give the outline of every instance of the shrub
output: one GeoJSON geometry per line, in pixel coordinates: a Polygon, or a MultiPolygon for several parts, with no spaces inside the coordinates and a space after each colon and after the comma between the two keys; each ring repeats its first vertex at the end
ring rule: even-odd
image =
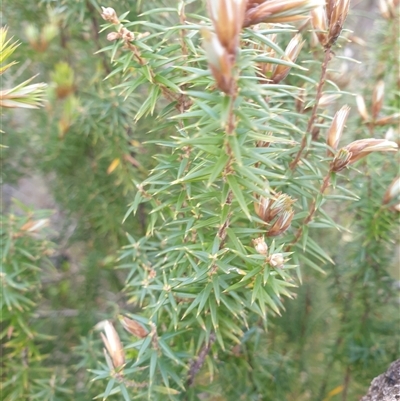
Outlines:
{"type": "MultiPolygon", "coordinates": [[[[393,251],[397,240],[398,183],[396,176],[396,136],[398,85],[389,57],[397,39],[393,32],[395,11],[387,5],[378,37],[381,55],[360,53],[377,68],[359,70],[369,79],[362,81],[352,72],[339,73],[343,66],[356,65],[347,57],[348,41],[363,43],[344,29],[349,2],[327,3],[324,8],[314,1],[280,2],[209,1],[207,14],[203,2],[180,2],[178,6],[156,2],[119,2],[115,9],[134,12],[119,16],[112,8],[86,2],[53,2],[49,13],[39,13],[35,22],[28,6],[21,15],[27,20],[28,54],[50,82],[46,112],[32,125],[41,132],[29,138],[16,132],[32,150],[30,164],[47,176],[57,202],[66,211],[66,225],[76,227],[65,241],[61,233],[56,242],[80,242],[84,257],[66,259],[64,275],[42,290],[38,308],[50,305],[60,313],[32,320],[55,339],[39,346],[50,354],[45,363],[55,372],[40,382],[49,399],[85,399],[96,396],[106,399],[244,399],[287,400],[354,399],[366,392],[369,381],[395,358],[397,314],[393,251]],[[100,336],[105,346],[105,355],[101,355],[100,336]]],[[[39,397],[37,390],[28,389],[23,395],[7,395],[9,400],[39,397]]],[[[16,369],[23,362],[14,358],[16,369]]]]}

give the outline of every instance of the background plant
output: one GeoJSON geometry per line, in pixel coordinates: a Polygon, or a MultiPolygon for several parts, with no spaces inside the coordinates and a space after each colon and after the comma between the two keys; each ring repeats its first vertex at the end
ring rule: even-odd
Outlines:
{"type": "MultiPolygon", "coordinates": [[[[353,105],[340,144],[344,148],[356,139],[383,138],[389,126],[395,127],[397,92],[386,89],[381,109],[376,113],[379,97],[371,95],[378,80],[385,80],[387,89],[395,86],[393,70],[368,81],[363,96],[375,123],[356,116],[356,101],[342,89],[343,76],[329,71],[340,67],[342,50],[336,46],[325,85],[319,85],[324,52],[310,37],[310,24],[302,29],[302,39],[295,39],[295,28],[286,25],[251,27],[240,33],[240,51],[223,41],[229,68],[211,77],[207,66],[212,63],[212,35],[199,31],[218,22],[214,14],[208,23],[201,3],[155,10],[152,4],[134,5],[152,10],[136,22],[130,13],[128,20],[97,36],[101,7],[84,2],[58,6],[49,14],[41,13],[42,24],[61,26],[60,47],[50,40],[52,58],[36,63],[44,72],[52,70],[53,89],[46,115],[38,124],[46,122],[47,132],[28,140],[34,151],[44,155],[37,164],[42,172],[53,172],[55,196],[77,227],[70,241],[82,241],[84,258],[63,261],[63,277],[46,296],[56,308],[72,307],[76,315],[58,318],[49,331],[59,336],[68,324],[70,335],[63,345],[70,344],[63,363],[71,373],[79,369],[78,381],[66,383],[76,399],[93,393],[117,399],[144,398],[194,398],[209,392],[208,398],[315,399],[361,396],[369,380],[396,356],[396,292],[388,271],[393,264],[394,198],[384,207],[381,199],[395,175],[395,158],[372,154],[357,164],[356,170],[344,170],[336,178],[328,174],[333,156],[327,156],[326,137],[338,139],[333,116],[346,103],[353,105]],[[81,387],[88,379],[83,370],[104,361],[97,334],[87,336],[76,349],[79,336],[87,334],[98,320],[116,318],[120,312],[128,313],[131,336],[119,331],[125,350],[125,368],[109,358],[109,366],[96,367],[96,376],[109,382],[97,381],[91,389],[81,387]],[[131,233],[120,257],[121,268],[114,273],[112,253],[126,242],[124,231],[131,233]],[[77,299],[67,294],[75,286],[74,273],[81,277],[77,299]],[[106,36],[112,40],[104,52],[92,57],[93,47],[100,49],[106,36]],[[306,145],[295,168],[290,168],[304,140],[306,145]],[[63,285],[68,289],[62,303],[55,300],[63,285]],[[99,60],[97,73],[87,67],[89,60],[99,60]],[[279,296],[298,293],[292,302],[279,296]],[[285,229],[278,237],[266,235],[285,229]],[[329,367],[329,378],[320,366],[329,367]],[[125,291],[116,297],[123,285],[126,279],[125,291]],[[128,212],[125,205],[135,198],[128,212]],[[158,154],[154,162],[147,156],[158,154]],[[326,262],[335,261],[334,268],[326,262]]],[[[396,41],[389,28],[382,50],[396,41]]],[[[115,6],[120,13],[133,8],[128,4],[115,6]]]]}

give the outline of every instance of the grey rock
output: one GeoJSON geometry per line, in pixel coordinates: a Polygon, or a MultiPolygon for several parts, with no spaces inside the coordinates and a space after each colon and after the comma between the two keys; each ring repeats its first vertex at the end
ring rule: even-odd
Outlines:
{"type": "Polygon", "coordinates": [[[386,372],[374,378],[372,382],[368,392],[360,401],[400,401],[400,359],[392,363],[386,372]]]}

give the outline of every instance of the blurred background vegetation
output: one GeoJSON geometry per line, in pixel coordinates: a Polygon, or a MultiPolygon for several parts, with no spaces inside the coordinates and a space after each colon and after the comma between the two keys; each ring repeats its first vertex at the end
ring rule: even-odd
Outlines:
{"type": "MultiPolygon", "coordinates": [[[[112,6],[120,13],[128,11],[131,22],[142,12],[171,2],[159,0],[135,1],[121,0],[114,4],[101,4],[94,0],[46,0],[35,2],[17,0],[2,5],[2,25],[9,26],[9,36],[21,43],[12,57],[19,62],[2,76],[2,87],[11,87],[37,74],[35,82],[47,82],[47,101],[41,110],[2,109],[2,228],[3,270],[11,280],[3,283],[3,295],[1,300],[2,392],[4,401],[41,400],[67,400],[86,401],[102,393],[107,383],[92,380],[90,369],[97,369],[104,359],[100,337],[93,327],[102,319],[114,319],[123,311],[135,312],[123,290],[127,272],[116,268],[120,249],[128,243],[126,234],[142,236],[146,229],[146,211],[143,207],[136,216],[122,221],[135,194],[135,182],[143,181],[155,163],[152,155],[165,151],[146,141],[158,138],[152,134],[153,117],[134,118],[143,102],[142,91],[134,91],[125,96],[113,87],[122,82],[118,73],[103,79],[111,73],[110,52],[99,52],[110,45],[101,29],[100,6],[112,6]],[[49,225],[41,230],[30,230],[31,225],[44,219],[49,225]]],[[[358,400],[366,391],[372,378],[384,371],[391,362],[399,357],[399,297],[398,214],[382,207],[382,198],[396,171],[398,159],[374,154],[357,167],[364,173],[351,176],[351,188],[360,200],[328,204],[326,208],[347,231],[319,230],[319,241],[335,263],[321,266],[325,274],[311,269],[302,271],[302,282],[296,290],[297,298],[284,301],[285,310],[281,316],[270,316],[267,334],[253,330],[246,335],[258,339],[244,344],[245,359],[240,353],[228,352],[217,362],[219,379],[209,400],[242,400],[313,401],[358,400]]],[[[384,18],[376,3],[362,1],[353,5],[347,23],[349,43],[336,51],[344,57],[335,67],[330,77],[347,95],[346,102],[353,106],[347,129],[353,140],[371,135],[371,127],[363,124],[352,93],[363,95],[369,107],[377,80],[385,80],[384,112],[388,115],[399,110],[398,35],[394,18],[384,18]],[[346,58],[355,58],[363,64],[352,63],[346,58]]],[[[398,125],[375,127],[374,136],[382,138],[387,134],[399,137],[398,125]]],[[[199,380],[209,386],[206,372],[199,380]]],[[[122,401],[120,394],[109,398],[122,401]]],[[[311,73],[318,79],[318,69],[311,73]]],[[[287,79],[296,82],[295,74],[287,79]]]]}

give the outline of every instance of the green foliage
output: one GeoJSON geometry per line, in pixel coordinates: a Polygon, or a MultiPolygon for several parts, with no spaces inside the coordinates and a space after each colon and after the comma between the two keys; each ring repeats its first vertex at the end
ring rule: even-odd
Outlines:
{"type": "Polygon", "coordinates": [[[45,366],[45,361],[47,357],[43,351],[43,344],[50,339],[43,332],[39,332],[32,322],[36,308],[41,298],[41,275],[52,269],[49,257],[53,246],[39,234],[48,222],[48,213],[34,213],[24,208],[24,215],[20,216],[13,214],[2,216],[1,227],[1,247],[2,259],[1,268],[2,284],[1,309],[1,339],[3,350],[3,357],[2,366],[3,372],[7,372],[7,379],[2,384],[2,397],[6,400],[26,399],[33,396],[45,400],[57,400],[57,394],[65,391],[50,368],[45,366]]]}
{"type": "MultiPolygon", "coordinates": [[[[316,43],[311,25],[279,23],[241,29],[238,54],[230,54],[231,69],[216,72],[204,27],[217,23],[208,19],[203,2],[124,1],[115,4],[120,22],[114,23],[97,1],[42,1],[39,6],[18,4],[4,16],[11,29],[21,17],[26,23],[26,40],[15,53],[33,64],[22,75],[40,72],[49,84],[47,108],[30,119],[29,133],[24,116],[17,125],[10,114],[5,116],[7,152],[4,156],[6,182],[32,168],[45,176],[65,220],[52,240],[62,244],[53,257],[58,271],[48,261],[51,244],[29,231],[29,225],[45,217],[25,209],[25,215],[5,214],[2,235],[4,270],[2,308],[3,384],[5,400],[86,400],[90,398],[117,400],[315,400],[356,399],[365,393],[370,380],[395,359],[398,348],[398,312],[394,250],[398,244],[396,199],[382,200],[397,171],[395,156],[374,153],[353,165],[353,159],[345,159],[346,169],[338,168],[339,155],[355,156],[354,140],[384,139],[387,129],[395,124],[399,94],[394,69],[385,69],[385,56],[396,39],[390,28],[383,34],[379,73],[360,85],[347,85],[339,71],[347,47],[345,37],[340,37],[333,53],[316,43]],[[353,106],[339,147],[330,140],[337,119],[334,115],[346,102],[353,106]],[[304,43],[297,60],[287,56],[288,47],[300,27],[304,43]],[[362,90],[370,117],[358,117],[354,97],[362,90]],[[378,101],[373,92],[380,79],[386,83],[383,105],[376,113],[378,101]],[[21,163],[15,160],[27,146],[31,155],[21,163]],[[115,323],[116,331],[105,330],[103,320],[115,323]],[[97,328],[104,329],[104,354],[97,328]],[[289,73],[281,82],[276,71],[289,73]],[[129,333],[123,333],[117,315],[129,333]]],[[[298,11],[305,12],[311,1],[298,11]]]]}

